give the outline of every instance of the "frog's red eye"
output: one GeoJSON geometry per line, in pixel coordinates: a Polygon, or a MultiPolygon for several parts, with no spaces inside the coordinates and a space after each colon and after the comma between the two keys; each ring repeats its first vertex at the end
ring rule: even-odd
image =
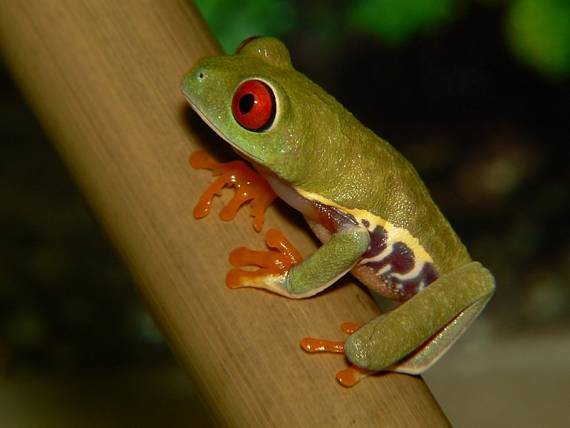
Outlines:
{"type": "Polygon", "coordinates": [[[249,80],[242,83],[235,92],[232,102],[232,110],[234,117],[239,124],[246,129],[251,131],[260,132],[269,128],[273,123],[275,116],[275,98],[273,92],[269,86],[258,80],[249,80]]]}

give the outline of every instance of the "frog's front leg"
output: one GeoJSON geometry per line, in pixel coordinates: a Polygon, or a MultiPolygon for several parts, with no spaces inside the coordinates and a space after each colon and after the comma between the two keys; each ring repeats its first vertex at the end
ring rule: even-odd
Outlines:
{"type": "Polygon", "coordinates": [[[434,364],[464,332],[481,311],[494,292],[495,287],[493,276],[477,262],[471,262],[441,277],[421,292],[392,311],[371,321],[347,338],[344,348],[347,358],[358,367],[374,371],[387,370],[415,374],[422,373],[434,364]]]}
{"type": "Polygon", "coordinates": [[[307,259],[299,263],[292,263],[283,270],[284,259],[277,253],[281,252],[287,258],[286,254],[291,245],[288,241],[280,242],[268,233],[266,240],[267,245],[275,250],[267,252],[252,251],[246,248],[239,248],[233,251],[229,259],[236,268],[228,273],[227,283],[231,288],[248,287],[261,288],[291,298],[299,299],[315,295],[328,287],[352,268],[369,247],[370,236],[366,228],[350,225],[339,230],[331,236],[329,240],[307,259]],[[247,271],[240,268],[243,266],[254,266],[261,267],[258,271],[247,271]]]}

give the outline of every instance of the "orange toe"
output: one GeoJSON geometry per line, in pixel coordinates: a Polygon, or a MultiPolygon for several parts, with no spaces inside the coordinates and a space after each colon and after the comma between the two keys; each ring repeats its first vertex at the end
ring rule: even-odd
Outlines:
{"type": "Polygon", "coordinates": [[[331,353],[344,353],[344,342],[338,341],[333,341],[320,339],[310,338],[303,338],[300,343],[301,348],[307,352],[312,353],[326,352],[331,353]]]}
{"type": "Polygon", "coordinates": [[[353,386],[363,379],[373,374],[373,372],[368,370],[362,369],[356,366],[352,365],[346,369],[338,372],[336,376],[337,381],[344,387],[351,387],[353,386]]]}
{"type": "Polygon", "coordinates": [[[361,327],[360,324],[355,323],[351,322],[345,322],[341,324],[341,329],[344,333],[349,334],[349,335],[354,333],[356,331],[361,327]]]}

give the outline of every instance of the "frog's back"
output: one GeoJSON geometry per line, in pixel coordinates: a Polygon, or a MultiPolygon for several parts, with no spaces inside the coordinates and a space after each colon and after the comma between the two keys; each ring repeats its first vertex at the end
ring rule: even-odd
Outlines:
{"type": "Polygon", "coordinates": [[[339,173],[332,190],[328,191],[324,185],[318,196],[309,195],[319,199],[319,203],[345,214],[354,222],[366,228],[370,232],[371,246],[353,272],[359,279],[373,289],[390,298],[406,299],[420,291],[439,277],[471,261],[469,254],[447,220],[433,201],[426,187],[412,165],[389,144],[359,123],[355,127],[342,133],[348,139],[342,144],[354,153],[344,151],[347,162],[335,161],[339,173]]]}
{"type": "Polygon", "coordinates": [[[408,249],[422,260],[428,261],[439,275],[449,272],[471,261],[467,250],[445,217],[435,203],[425,185],[412,165],[390,145],[375,135],[378,146],[385,152],[389,152],[394,159],[391,163],[383,166],[384,170],[372,188],[376,190],[376,196],[370,211],[377,217],[377,223],[381,226],[384,221],[387,226],[388,242],[393,242],[396,247],[400,241],[403,255],[408,253],[408,249]]]}

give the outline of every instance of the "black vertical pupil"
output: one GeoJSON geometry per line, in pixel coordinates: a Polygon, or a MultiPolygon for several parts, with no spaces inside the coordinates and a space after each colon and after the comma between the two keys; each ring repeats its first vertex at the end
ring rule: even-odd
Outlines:
{"type": "Polygon", "coordinates": [[[245,94],[240,98],[239,103],[239,109],[241,114],[246,114],[250,112],[253,107],[255,102],[255,98],[253,94],[245,94]]]}

